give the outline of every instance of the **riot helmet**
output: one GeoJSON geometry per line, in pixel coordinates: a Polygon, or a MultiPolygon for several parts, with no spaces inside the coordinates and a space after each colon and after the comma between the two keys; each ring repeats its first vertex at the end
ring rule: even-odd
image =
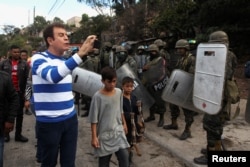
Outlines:
{"type": "Polygon", "coordinates": [[[138,46],[137,50],[137,54],[140,55],[142,55],[145,49],[143,45],[139,45],[141,46],[138,46]]]}
{"type": "Polygon", "coordinates": [[[149,45],[148,49],[150,61],[151,61],[155,58],[159,56],[158,52],[159,54],[159,49],[157,45],[156,44],[152,44],[150,45],[149,45]]]}
{"type": "Polygon", "coordinates": [[[116,53],[122,52],[126,52],[128,51],[124,48],[126,47],[121,46],[117,46],[116,49],[116,53]]]}
{"type": "Polygon", "coordinates": [[[157,51],[155,52],[159,53],[159,49],[157,45],[155,44],[151,44],[150,46],[149,44],[148,51],[148,52],[157,51]]]}
{"type": "Polygon", "coordinates": [[[176,49],[181,48],[186,48],[184,49],[189,50],[190,49],[188,41],[185,39],[181,39],[177,41],[175,47],[176,49]]]}
{"type": "Polygon", "coordinates": [[[116,50],[115,54],[116,52],[116,56],[118,60],[118,61],[122,62],[125,61],[128,55],[127,50],[122,46],[118,46],[117,45],[116,50]]]}
{"type": "Polygon", "coordinates": [[[154,45],[155,44],[159,47],[163,47],[164,46],[164,42],[160,39],[158,39],[154,41],[154,45]]]}
{"type": "Polygon", "coordinates": [[[138,46],[137,50],[145,50],[144,46],[143,45],[139,45],[141,46],[138,46]]]}
{"type": "Polygon", "coordinates": [[[227,34],[223,31],[216,31],[212,33],[209,35],[209,42],[220,42],[225,44],[225,46],[226,44],[228,48],[229,44],[229,39],[227,34]]]}
{"type": "Polygon", "coordinates": [[[104,46],[110,48],[112,47],[112,44],[109,42],[104,42],[104,46]]]}

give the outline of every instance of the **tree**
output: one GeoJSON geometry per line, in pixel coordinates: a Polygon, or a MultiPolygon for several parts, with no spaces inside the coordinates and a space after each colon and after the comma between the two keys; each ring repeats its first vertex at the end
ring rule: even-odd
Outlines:
{"type": "Polygon", "coordinates": [[[47,21],[46,20],[43,16],[37,16],[34,18],[34,22],[33,26],[31,26],[33,30],[33,33],[31,33],[37,36],[39,32],[40,32],[50,23],[47,21]]]}
{"type": "Polygon", "coordinates": [[[64,21],[59,18],[60,17],[55,17],[53,20],[53,22],[55,22],[59,23],[64,24],[64,21]]]}

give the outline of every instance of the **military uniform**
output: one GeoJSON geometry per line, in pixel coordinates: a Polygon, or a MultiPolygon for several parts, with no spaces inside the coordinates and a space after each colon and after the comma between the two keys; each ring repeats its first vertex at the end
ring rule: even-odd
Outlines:
{"type": "Polygon", "coordinates": [[[109,66],[110,53],[112,48],[112,44],[109,42],[104,42],[104,46],[100,55],[100,60],[101,68],[108,66],[109,66]]]}
{"type": "MultiPolygon", "coordinates": [[[[83,62],[83,63],[78,66],[85,69],[86,69],[93,72],[98,73],[100,72],[100,64],[99,53],[98,55],[99,51],[97,48],[95,51],[94,49],[94,52],[89,53],[88,57],[87,55],[87,60],[83,62]]],[[[85,103],[85,107],[83,109],[87,110],[86,113],[80,116],[84,117],[88,116],[89,112],[89,109],[91,101],[91,97],[84,95],[82,95],[82,98],[85,103]]]]}
{"type": "Polygon", "coordinates": [[[132,56],[128,55],[127,50],[122,46],[118,46],[116,49],[116,57],[117,59],[115,67],[117,69],[121,67],[123,65],[127,63],[131,68],[135,74],[136,76],[137,74],[137,64],[135,60],[132,56]]]}
{"type": "MultiPolygon", "coordinates": [[[[181,48],[185,49],[185,52],[179,59],[176,66],[177,69],[180,69],[189,73],[194,74],[195,66],[195,58],[192,54],[188,52],[189,48],[189,44],[188,44],[187,40],[182,39],[176,42],[176,48],[181,48]]],[[[184,140],[191,136],[191,132],[190,128],[194,120],[193,118],[195,113],[195,112],[188,109],[182,108],[185,118],[185,123],[186,123],[184,131],[180,137],[179,139],[182,140],[184,140]]],[[[172,123],[168,125],[163,126],[164,129],[178,129],[177,119],[180,114],[180,112],[179,107],[173,104],[169,104],[171,115],[172,123]]]]}
{"type": "MultiPolygon", "coordinates": [[[[228,98],[224,92],[223,100],[221,109],[217,114],[213,115],[205,114],[203,120],[203,127],[207,134],[207,150],[212,151],[221,151],[222,149],[221,138],[223,131],[223,125],[225,121],[225,113],[226,113],[230,110],[231,104],[228,100],[228,98]]],[[[235,69],[237,65],[237,59],[234,53],[230,51],[227,52],[227,53],[225,77],[225,82],[227,82],[227,80],[232,80],[234,75],[235,69]]],[[[228,37],[226,33],[222,31],[217,31],[210,34],[209,41],[210,42],[219,42],[228,45],[228,37]]],[[[200,164],[207,164],[207,151],[203,151],[204,155],[200,157],[196,158],[194,158],[194,162],[200,164]]]]}
{"type": "Polygon", "coordinates": [[[170,76],[169,70],[170,56],[171,55],[167,52],[168,51],[163,48],[166,47],[167,43],[161,40],[162,39],[158,39],[154,41],[154,45],[155,44],[158,46],[159,50],[159,55],[164,58],[166,62],[165,65],[166,71],[168,72],[167,75],[170,76]]]}
{"type": "Polygon", "coordinates": [[[154,44],[150,45],[148,50],[149,52],[153,52],[157,53],[154,56],[150,55],[150,61],[144,66],[143,70],[144,70],[142,82],[145,86],[153,98],[154,98],[155,102],[150,108],[150,113],[149,117],[145,119],[145,123],[150,121],[155,120],[154,114],[157,113],[160,115],[159,121],[157,126],[159,127],[163,126],[164,122],[164,114],[166,111],[166,105],[165,101],[162,100],[161,96],[164,88],[165,88],[167,80],[167,74],[165,66],[165,59],[160,56],[158,47],[154,44]]]}
{"type": "Polygon", "coordinates": [[[145,49],[143,45],[142,45],[138,47],[137,50],[137,54],[135,56],[135,60],[137,64],[137,74],[139,79],[141,80],[143,76],[143,70],[142,70],[144,65],[148,62],[147,54],[146,56],[144,53],[144,51],[145,49]]]}

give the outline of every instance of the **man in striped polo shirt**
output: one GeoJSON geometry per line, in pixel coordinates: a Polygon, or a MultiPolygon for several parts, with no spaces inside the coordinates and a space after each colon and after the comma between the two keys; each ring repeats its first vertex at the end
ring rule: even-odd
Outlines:
{"type": "Polygon", "coordinates": [[[46,51],[37,53],[32,56],[31,64],[32,70],[32,79],[33,87],[34,105],[36,114],[37,132],[37,139],[42,149],[41,160],[41,166],[49,166],[53,167],[56,166],[58,154],[60,154],[60,163],[61,167],[75,167],[75,160],[77,144],[78,128],[78,123],[76,111],[74,106],[74,102],[72,88],[72,70],[78,66],[87,56],[88,52],[92,51],[94,40],[96,40],[96,36],[92,35],[87,38],[77,53],[68,59],[66,61],[62,56],[64,52],[69,49],[69,39],[66,31],[63,25],[59,23],[53,23],[44,30],[43,35],[47,47],[46,51]]]}

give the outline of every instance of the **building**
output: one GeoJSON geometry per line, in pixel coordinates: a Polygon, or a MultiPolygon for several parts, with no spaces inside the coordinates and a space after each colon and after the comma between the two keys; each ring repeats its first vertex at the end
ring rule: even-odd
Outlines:
{"type": "Polygon", "coordinates": [[[75,26],[75,27],[79,28],[80,26],[81,17],[75,16],[67,20],[67,25],[71,26],[75,26]]]}

